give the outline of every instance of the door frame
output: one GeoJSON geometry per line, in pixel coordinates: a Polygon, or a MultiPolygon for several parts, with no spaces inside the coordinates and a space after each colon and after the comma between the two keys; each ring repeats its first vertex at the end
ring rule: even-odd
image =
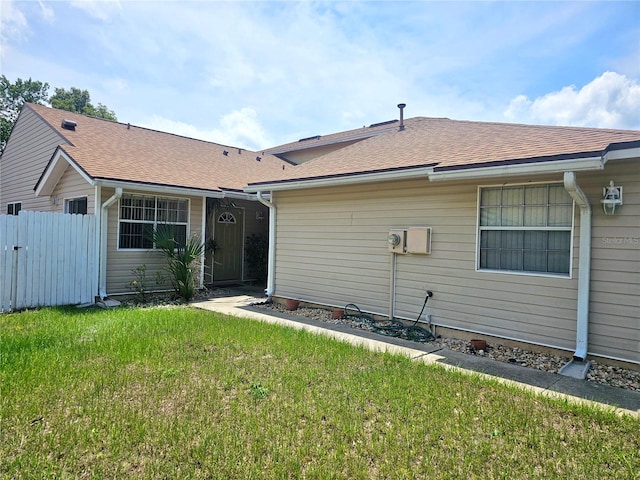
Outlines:
{"type": "MultiPolygon", "coordinates": [[[[241,240],[240,253],[241,260],[240,271],[240,278],[236,280],[222,280],[217,282],[215,278],[215,261],[212,267],[212,283],[213,285],[217,284],[232,283],[237,281],[244,282],[245,276],[245,246],[244,242],[246,225],[246,207],[231,205],[227,206],[216,206],[213,210],[213,230],[212,228],[213,239],[216,239],[216,228],[218,223],[217,221],[219,214],[226,210],[232,211],[235,210],[240,210],[241,212],[242,219],[240,223],[240,236],[241,240]]],[[[237,218],[237,215],[233,215],[237,218]]]]}

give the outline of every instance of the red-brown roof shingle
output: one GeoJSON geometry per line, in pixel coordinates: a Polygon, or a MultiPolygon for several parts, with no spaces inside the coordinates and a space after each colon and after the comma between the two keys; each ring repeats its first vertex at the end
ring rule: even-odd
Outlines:
{"type": "Polygon", "coordinates": [[[220,190],[242,190],[247,183],[266,177],[279,178],[291,165],[275,156],[166,133],[32,104],[27,104],[25,108],[30,108],[70,143],[60,147],[93,179],[105,179],[215,191],[220,190]],[[65,129],[61,126],[63,119],[76,122],[75,131],[65,129]]]}

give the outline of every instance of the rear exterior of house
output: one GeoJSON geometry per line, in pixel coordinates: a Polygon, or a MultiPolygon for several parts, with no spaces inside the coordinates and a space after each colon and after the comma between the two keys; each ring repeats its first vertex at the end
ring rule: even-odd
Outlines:
{"type": "MultiPolygon", "coordinates": [[[[466,181],[434,183],[425,179],[360,185],[274,192],[278,218],[275,277],[276,296],[338,307],[355,302],[363,311],[386,316],[393,300],[397,319],[415,320],[422,306],[426,289],[434,292],[427,309],[433,325],[558,348],[570,352],[575,348],[580,215],[568,198],[570,243],[567,259],[552,267],[562,270],[567,263],[567,272],[531,273],[485,269],[479,265],[480,249],[479,203],[484,190],[507,187],[558,187],[563,191],[562,176],[542,177],[515,177],[508,182],[466,181]],[[396,254],[395,295],[392,299],[392,256],[388,250],[387,237],[391,229],[424,226],[432,228],[431,254],[396,254]]],[[[604,173],[579,175],[578,180],[593,206],[590,319],[588,350],[591,354],[640,364],[640,294],[640,173],[637,160],[608,166],[604,173]],[[599,202],[609,177],[624,182],[624,205],[616,216],[605,216],[599,202]]]]}
{"type": "Polygon", "coordinates": [[[131,282],[137,279],[134,269],[145,265],[147,277],[146,287],[149,291],[167,289],[169,281],[160,278],[165,261],[149,242],[148,230],[162,223],[172,224],[182,239],[196,234],[204,240],[215,235],[220,247],[215,255],[206,254],[199,276],[200,284],[240,282],[256,280],[244,254],[245,238],[253,234],[268,236],[268,210],[251,196],[241,192],[243,164],[258,170],[265,164],[274,170],[285,162],[269,157],[261,158],[259,163],[246,151],[66,112],[35,105],[26,105],[22,110],[0,160],[0,202],[3,214],[16,215],[23,210],[57,213],[97,215],[96,248],[100,258],[92,259],[100,272],[100,296],[133,293],[131,282]],[[193,187],[179,177],[189,174],[201,183],[193,187]],[[193,165],[192,171],[175,167],[171,155],[186,165],[193,165]],[[218,187],[220,181],[230,185],[228,190],[218,187]],[[213,199],[217,209],[206,212],[213,199]],[[167,174],[162,178],[153,176],[164,170],[167,174]],[[139,177],[128,180],[128,173],[139,177]],[[101,176],[94,174],[96,167],[101,176]]]}
{"type": "Polygon", "coordinates": [[[334,307],[355,304],[364,312],[414,321],[421,310],[427,290],[433,292],[421,321],[430,321],[442,334],[463,337],[482,335],[558,349],[580,361],[591,355],[640,366],[640,132],[457,122],[446,119],[415,119],[406,129],[361,142],[304,164],[287,179],[250,184],[246,191],[270,192],[275,219],[269,292],[274,296],[334,307]],[[623,188],[623,204],[611,215],[605,215],[601,200],[610,181],[623,188]],[[406,252],[394,249],[388,242],[393,233],[419,240],[406,252]],[[425,227],[430,228],[430,241],[426,242],[425,227]]]}

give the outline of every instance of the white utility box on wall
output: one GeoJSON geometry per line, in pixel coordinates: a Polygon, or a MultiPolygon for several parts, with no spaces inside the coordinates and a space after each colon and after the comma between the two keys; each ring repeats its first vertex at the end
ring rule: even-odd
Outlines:
{"type": "Polygon", "coordinates": [[[431,254],[431,227],[409,227],[406,232],[406,253],[415,254],[431,254]]]}
{"type": "Polygon", "coordinates": [[[404,229],[390,229],[387,240],[388,242],[388,251],[398,254],[406,254],[406,235],[407,231],[404,229]]]}

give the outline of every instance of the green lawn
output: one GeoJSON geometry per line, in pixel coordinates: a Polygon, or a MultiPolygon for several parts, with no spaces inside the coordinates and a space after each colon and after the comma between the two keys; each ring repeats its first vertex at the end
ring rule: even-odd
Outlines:
{"type": "Polygon", "coordinates": [[[388,354],[376,353],[301,331],[181,307],[177,308],[96,310],[54,309],[0,315],[1,352],[0,363],[1,399],[0,478],[110,478],[224,479],[277,478],[415,478],[436,479],[505,478],[619,479],[640,478],[640,419],[533,395],[510,387],[388,354]]]}

